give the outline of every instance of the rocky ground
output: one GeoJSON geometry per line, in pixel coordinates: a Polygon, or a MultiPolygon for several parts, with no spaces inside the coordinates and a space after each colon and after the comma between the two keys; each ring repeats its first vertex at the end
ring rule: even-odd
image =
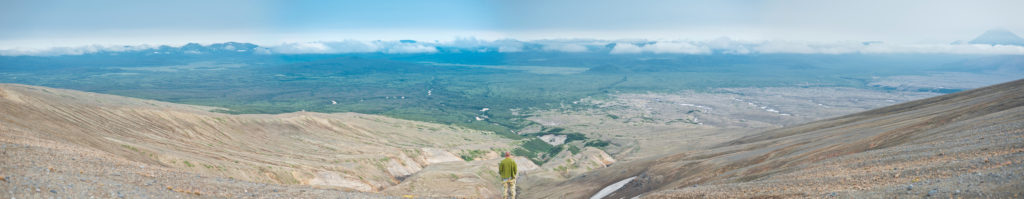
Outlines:
{"type": "MultiPolygon", "coordinates": [[[[655,198],[839,197],[844,198],[907,197],[976,197],[1017,198],[1022,196],[1024,172],[1024,80],[1009,84],[901,104],[851,115],[802,124],[814,120],[932,95],[918,92],[881,93],[839,88],[780,88],[723,90],[718,93],[650,94],[627,94],[610,101],[591,99],[577,101],[597,108],[577,110],[555,110],[537,113],[531,120],[616,143],[606,148],[612,155],[596,148],[580,147],[580,154],[560,153],[541,166],[519,157],[523,198],[586,198],[607,185],[635,176],[619,190],[611,193],[612,198],[650,197],[655,198]]],[[[510,141],[489,133],[455,127],[360,114],[295,113],[275,115],[230,115],[208,112],[211,107],[199,107],[48,88],[18,85],[0,85],[0,190],[1,198],[374,198],[437,197],[484,198],[497,196],[500,191],[496,176],[497,152],[511,149],[510,141]],[[463,161],[458,154],[470,151],[482,154],[473,161],[463,161]]]]}
{"type": "Polygon", "coordinates": [[[578,198],[589,197],[600,189],[623,179],[637,177],[607,197],[612,198],[791,198],[799,197],[880,198],[964,197],[969,198],[1024,198],[1024,79],[998,85],[904,103],[840,117],[776,129],[749,135],[700,150],[692,150],[620,163],[572,178],[564,182],[539,185],[525,196],[533,198],[578,198]]]}
{"type": "Polygon", "coordinates": [[[710,181],[644,195],[650,198],[690,198],[703,197],[736,198],[782,196],[851,198],[869,198],[883,196],[906,198],[930,197],[939,198],[1024,198],[1024,129],[1024,120],[1018,122],[965,131],[928,138],[905,145],[879,150],[867,151],[825,160],[814,164],[794,166],[783,169],[774,175],[749,177],[737,176],[721,180],[710,181]]]}
{"type": "Polygon", "coordinates": [[[20,138],[16,141],[5,136],[0,142],[0,196],[4,198],[401,198],[401,196],[342,191],[338,189],[322,188],[300,185],[286,185],[252,182],[216,176],[205,175],[126,160],[100,151],[57,143],[49,141],[20,138]]]}
{"type": "Polygon", "coordinates": [[[747,135],[771,129],[794,125],[858,112],[938,95],[930,92],[885,91],[839,87],[771,87],[767,88],[728,88],[706,93],[692,92],[670,93],[621,94],[606,98],[587,98],[574,102],[577,106],[588,108],[544,111],[535,112],[529,119],[550,128],[558,127],[585,134],[589,137],[611,141],[614,145],[603,149],[619,160],[633,160],[682,151],[698,150],[747,135]]]}
{"type": "MultiPolygon", "coordinates": [[[[328,114],[303,112],[274,115],[232,115],[209,112],[210,107],[192,106],[51,88],[6,84],[0,84],[0,141],[4,146],[0,172],[6,185],[0,196],[58,197],[85,198],[91,196],[105,198],[119,195],[163,198],[167,196],[257,197],[326,196],[337,194],[341,197],[387,197],[375,194],[347,194],[343,192],[379,192],[402,183],[404,179],[434,164],[449,162],[484,165],[484,161],[467,162],[456,154],[466,150],[508,150],[512,141],[491,133],[450,126],[353,113],[328,114]]],[[[391,192],[392,196],[417,195],[417,192],[391,192]]],[[[437,186],[453,185],[445,181],[434,181],[437,186]]]]}

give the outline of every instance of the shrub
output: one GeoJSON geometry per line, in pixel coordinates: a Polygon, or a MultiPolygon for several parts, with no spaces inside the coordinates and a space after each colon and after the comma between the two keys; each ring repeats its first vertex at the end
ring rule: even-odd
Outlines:
{"type": "Polygon", "coordinates": [[[532,152],[546,152],[550,151],[553,147],[553,146],[537,138],[530,138],[529,140],[523,143],[522,148],[532,152]]]}
{"type": "Polygon", "coordinates": [[[574,154],[579,154],[581,150],[581,149],[577,147],[574,145],[570,145],[568,148],[569,151],[574,154]]]}
{"type": "Polygon", "coordinates": [[[480,157],[488,151],[485,150],[464,150],[460,155],[461,158],[466,161],[471,161],[476,158],[480,157]]]}
{"type": "Polygon", "coordinates": [[[522,156],[524,157],[531,158],[531,159],[536,157],[536,153],[532,153],[522,148],[517,148],[513,150],[512,153],[513,154],[517,156],[522,156]]]}
{"type": "Polygon", "coordinates": [[[554,128],[549,129],[545,132],[550,133],[557,133],[561,132],[565,130],[564,128],[556,127],[554,128]]]}
{"type": "Polygon", "coordinates": [[[552,147],[547,153],[551,156],[555,156],[556,155],[565,149],[566,148],[562,145],[560,145],[556,147],[552,147]]]}
{"type": "Polygon", "coordinates": [[[595,147],[599,148],[608,146],[610,143],[610,142],[602,140],[592,140],[585,143],[585,146],[595,147]]]}

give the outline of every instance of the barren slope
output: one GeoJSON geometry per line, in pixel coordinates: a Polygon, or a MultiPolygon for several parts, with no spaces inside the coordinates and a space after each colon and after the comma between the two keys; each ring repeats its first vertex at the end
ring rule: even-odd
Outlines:
{"type": "Polygon", "coordinates": [[[1008,83],[905,103],[841,117],[759,133],[703,150],[693,151],[617,164],[607,168],[597,170],[561,183],[539,186],[534,190],[526,191],[524,195],[531,198],[581,198],[588,197],[607,185],[634,176],[638,177],[607,198],[627,198],[638,196],[653,198],[820,197],[922,197],[928,195],[946,197],[1024,197],[1024,89],[1024,79],[1008,83]]]}
{"type": "MultiPolygon", "coordinates": [[[[0,176],[4,176],[1,195],[22,196],[40,194],[35,188],[54,184],[37,180],[70,179],[83,175],[97,178],[80,180],[92,182],[114,181],[138,186],[151,180],[189,182],[188,177],[181,179],[166,176],[186,176],[197,175],[196,179],[217,179],[217,183],[200,180],[184,185],[168,182],[157,187],[171,186],[163,193],[180,193],[172,190],[182,186],[215,196],[238,192],[230,187],[245,187],[220,180],[260,183],[264,186],[311,185],[319,191],[301,191],[308,195],[332,190],[377,192],[399,184],[401,180],[433,164],[445,162],[465,162],[455,154],[464,149],[493,150],[511,148],[510,141],[490,133],[450,126],[353,113],[329,114],[303,112],[277,115],[232,115],[207,112],[212,108],[176,104],[67,90],[0,83],[0,142],[3,146],[0,176]],[[39,168],[49,174],[40,175],[39,168]]],[[[86,192],[80,197],[93,196],[114,197],[100,189],[97,193],[86,192]]],[[[63,193],[76,188],[57,188],[54,192],[63,193]]],[[[134,191],[138,193],[158,194],[162,192],[134,191]]],[[[312,188],[299,186],[298,191],[312,188]]]]}

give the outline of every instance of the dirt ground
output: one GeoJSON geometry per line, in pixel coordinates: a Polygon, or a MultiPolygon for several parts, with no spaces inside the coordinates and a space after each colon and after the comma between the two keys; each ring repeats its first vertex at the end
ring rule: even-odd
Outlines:
{"type": "MultiPolygon", "coordinates": [[[[617,180],[636,177],[608,198],[748,198],[837,197],[842,198],[917,197],[1018,198],[1024,194],[1024,80],[906,103],[901,102],[931,95],[926,93],[876,93],[847,90],[734,89],[712,94],[625,94],[613,100],[584,99],[579,102],[595,106],[591,109],[539,112],[530,119],[550,127],[560,127],[616,143],[603,149],[585,148],[582,154],[557,154],[556,162],[538,166],[520,158],[522,198],[585,198],[617,180]],[[805,98],[818,95],[831,97],[805,98]]],[[[433,197],[490,198],[500,192],[493,169],[497,156],[464,162],[457,154],[466,150],[508,151],[511,141],[489,133],[450,126],[359,114],[294,113],[277,115],[229,115],[209,112],[208,108],[57,89],[18,85],[0,85],[0,194],[3,198],[236,198],[376,198],[433,197]]]]}
{"type": "Polygon", "coordinates": [[[827,197],[850,198],[920,198],[924,197],[957,198],[1018,198],[1024,196],[1024,79],[994,86],[904,103],[855,114],[752,134],[702,150],[695,150],[627,162],[596,170],[564,182],[539,185],[526,197],[535,198],[577,198],[588,197],[599,189],[622,179],[637,177],[607,197],[612,198],[774,198],[814,198],[827,197]]]}

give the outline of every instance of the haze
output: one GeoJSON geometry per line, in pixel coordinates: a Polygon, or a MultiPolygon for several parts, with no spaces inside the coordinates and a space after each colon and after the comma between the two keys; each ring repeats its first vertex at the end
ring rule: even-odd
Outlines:
{"type": "Polygon", "coordinates": [[[272,45],[288,42],[359,40],[452,40],[459,36],[490,40],[507,38],[523,40],[581,38],[603,39],[708,40],[724,37],[740,40],[851,41],[880,41],[904,43],[947,43],[958,40],[967,40],[988,29],[1001,28],[1024,33],[1024,14],[1015,8],[1024,7],[1023,2],[1008,0],[978,1],[654,1],[442,1],[420,2],[390,1],[350,2],[310,1],[176,1],[168,2],[102,1],[3,1],[0,5],[0,49],[63,47],[97,44],[120,45],[181,45],[191,42],[209,43],[233,41],[272,45]]]}

